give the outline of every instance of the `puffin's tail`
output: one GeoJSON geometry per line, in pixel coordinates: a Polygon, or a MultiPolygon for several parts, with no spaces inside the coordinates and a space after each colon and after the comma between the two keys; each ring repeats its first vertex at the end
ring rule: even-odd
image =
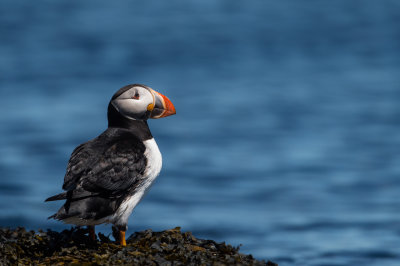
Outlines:
{"type": "Polygon", "coordinates": [[[53,219],[51,218],[56,219],[57,214],[54,214],[50,216],[46,219],[53,219]]]}
{"type": "Polygon", "coordinates": [[[50,197],[45,200],[45,202],[52,201],[63,200],[67,198],[67,192],[63,192],[63,193],[58,194],[50,197]]]}

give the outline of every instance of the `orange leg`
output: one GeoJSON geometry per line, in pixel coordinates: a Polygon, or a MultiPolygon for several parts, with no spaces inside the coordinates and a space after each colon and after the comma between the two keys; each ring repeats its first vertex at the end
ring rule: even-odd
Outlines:
{"type": "Polygon", "coordinates": [[[89,232],[89,238],[94,241],[96,240],[95,227],[96,226],[88,226],[89,232]]]}
{"type": "Polygon", "coordinates": [[[126,246],[125,233],[125,231],[121,231],[120,229],[119,234],[119,241],[121,246],[126,246]]]}

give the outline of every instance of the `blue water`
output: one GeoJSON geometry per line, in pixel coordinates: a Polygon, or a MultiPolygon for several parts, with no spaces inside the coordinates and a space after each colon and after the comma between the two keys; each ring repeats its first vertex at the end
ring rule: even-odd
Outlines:
{"type": "MultiPolygon", "coordinates": [[[[5,0],[0,5],[0,226],[61,229],[69,226],[45,219],[59,208],[60,202],[44,203],[45,198],[60,191],[67,162],[74,147],[100,134],[106,127],[106,105],[115,90],[129,83],[145,83],[169,97],[177,109],[177,116],[148,122],[163,154],[164,164],[161,176],[131,216],[128,233],[145,229],[162,230],[181,225],[183,231],[193,231],[196,236],[243,246],[241,250],[260,259],[270,259],[282,265],[400,265],[400,235],[400,5],[400,1],[239,1],[223,0],[150,2],[140,1],[17,1],[5,0]]],[[[110,232],[109,226],[101,226],[100,231],[110,232]]]]}

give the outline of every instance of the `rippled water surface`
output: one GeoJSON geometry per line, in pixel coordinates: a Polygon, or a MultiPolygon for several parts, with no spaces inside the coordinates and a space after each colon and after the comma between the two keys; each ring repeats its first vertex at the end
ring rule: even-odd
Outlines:
{"type": "MultiPolygon", "coordinates": [[[[100,134],[106,128],[106,107],[111,96],[119,88],[130,83],[144,83],[167,95],[176,106],[177,116],[148,122],[163,154],[164,164],[161,175],[146,197],[135,210],[129,222],[129,233],[149,228],[160,230],[178,226],[203,238],[210,238],[242,246],[242,251],[261,259],[270,259],[282,265],[398,265],[400,258],[400,104],[400,3],[396,1],[175,1],[153,3],[139,1],[123,2],[101,1],[7,1],[0,3],[0,226],[61,229],[69,226],[45,219],[59,208],[60,202],[44,203],[45,198],[60,191],[67,162],[74,147],[100,134]]],[[[109,226],[101,226],[100,231],[110,232],[109,226]]]]}

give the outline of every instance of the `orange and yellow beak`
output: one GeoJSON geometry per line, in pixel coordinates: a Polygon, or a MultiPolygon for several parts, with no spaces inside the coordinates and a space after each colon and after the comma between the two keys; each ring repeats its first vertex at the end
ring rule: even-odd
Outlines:
{"type": "Polygon", "coordinates": [[[152,94],[153,92],[154,98],[154,106],[149,106],[147,110],[151,111],[150,118],[156,119],[165,117],[176,114],[175,108],[171,101],[165,96],[161,94],[156,91],[151,89],[152,94]]]}

